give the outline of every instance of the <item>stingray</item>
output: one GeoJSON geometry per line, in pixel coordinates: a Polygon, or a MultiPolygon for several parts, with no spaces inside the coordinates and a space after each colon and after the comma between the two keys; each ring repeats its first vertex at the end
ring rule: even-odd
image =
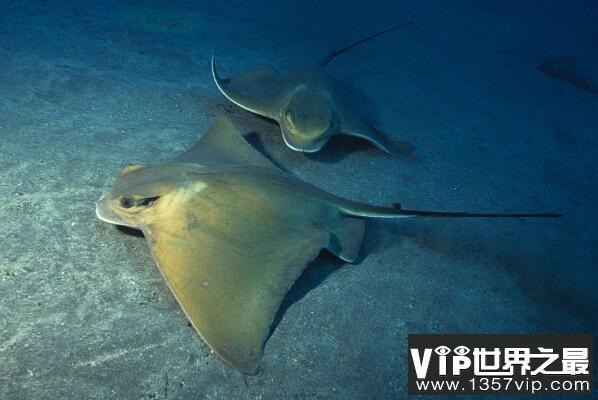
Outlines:
{"type": "Polygon", "coordinates": [[[570,66],[575,66],[574,60],[566,59],[561,60],[546,60],[537,66],[537,69],[551,78],[557,79],[570,84],[579,89],[586,91],[595,95],[598,95],[598,87],[587,80],[581,75],[570,68],[570,66]]]}
{"type": "Polygon", "coordinates": [[[286,73],[280,72],[271,65],[258,66],[229,78],[221,78],[217,71],[214,55],[211,64],[213,78],[220,91],[231,101],[242,108],[259,115],[276,121],[280,126],[285,143],[293,150],[310,153],[320,151],[334,135],[348,135],[363,138],[390,154],[410,154],[414,148],[410,143],[388,138],[377,129],[348,107],[334,80],[324,70],[337,56],[362,43],[384,34],[412,24],[408,22],[371,35],[330,53],[314,65],[301,66],[286,73]]]}
{"type": "Polygon", "coordinates": [[[125,167],[111,190],[100,198],[96,205],[96,215],[103,221],[141,230],[147,239],[155,260],[170,289],[193,326],[206,343],[220,358],[247,374],[255,373],[273,319],[286,293],[305,268],[324,248],[348,263],[356,261],[364,234],[366,218],[453,217],[557,217],[557,214],[490,214],[438,212],[405,210],[398,206],[385,207],[362,204],[341,198],[308,184],[278,168],[249,145],[236,131],[230,120],[223,116],[218,119],[193,147],[169,163],[161,165],[134,165],[125,167]]]}

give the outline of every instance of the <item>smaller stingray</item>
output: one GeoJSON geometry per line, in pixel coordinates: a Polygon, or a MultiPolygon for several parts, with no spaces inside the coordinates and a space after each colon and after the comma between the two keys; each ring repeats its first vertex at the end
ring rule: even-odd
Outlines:
{"type": "Polygon", "coordinates": [[[538,65],[537,69],[548,76],[568,83],[579,89],[586,91],[595,95],[598,95],[598,87],[593,84],[577,72],[571,69],[570,67],[575,65],[575,60],[567,59],[560,60],[547,60],[538,65]]]}
{"type": "Polygon", "coordinates": [[[242,139],[228,118],[220,117],[195,146],[168,164],[162,165],[125,167],[110,192],[101,197],[96,204],[96,215],[104,222],[141,229],[147,239],[156,262],[169,287],[194,327],[210,348],[224,360],[245,373],[254,373],[263,351],[263,345],[274,317],[286,293],[308,264],[324,248],[349,263],[357,258],[365,229],[364,218],[446,217],[555,217],[557,214],[478,214],[414,211],[404,210],[399,207],[377,207],[342,199],[310,185],[278,169],[242,139]]]}
{"type": "Polygon", "coordinates": [[[337,85],[331,77],[325,72],[325,68],[340,54],[358,45],[381,35],[412,24],[407,22],[359,40],[322,58],[319,63],[296,68],[287,73],[281,73],[270,65],[259,66],[229,78],[221,78],[217,72],[214,55],[211,65],[213,78],[220,91],[231,101],[242,108],[254,113],[277,121],[280,126],[285,143],[293,150],[310,153],[319,151],[335,135],[348,135],[362,138],[391,154],[410,154],[414,148],[410,143],[393,140],[388,138],[348,107],[343,100],[337,85]]]}

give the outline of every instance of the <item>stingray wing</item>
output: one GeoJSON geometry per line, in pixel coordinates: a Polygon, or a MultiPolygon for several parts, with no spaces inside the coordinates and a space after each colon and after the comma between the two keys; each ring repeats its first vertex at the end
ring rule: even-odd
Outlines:
{"type": "Polygon", "coordinates": [[[409,155],[415,150],[415,146],[408,142],[390,138],[381,132],[376,128],[356,115],[344,110],[341,114],[341,134],[358,137],[366,140],[388,153],[392,155],[409,155]]]}
{"type": "Polygon", "coordinates": [[[282,107],[290,89],[287,81],[283,75],[270,65],[259,66],[229,78],[223,78],[218,75],[215,63],[215,57],[213,57],[211,65],[213,78],[220,91],[231,101],[242,108],[257,114],[273,119],[278,120],[280,111],[282,107]]]}
{"type": "Polygon", "coordinates": [[[237,132],[233,123],[227,116],[221,115],[195,145],[174,159],[173,162],[178,163],[192,163],[204,165],[214,164],[262,167],[279,170],[273,163],[256,150],[237,132]]]}
{"type": "Polygon", "coordinates": [[[274,317],[285,294],[307,265],[328,242],[330,235],[314,222],[315,216],[289,205],[289,211],[285,211],[285,204],[260,206],[263,201],[256,193],[211,191],[208,185],[204,198],[180,209],[169,219],[148,227],[144,231],[150,243],[154,257],[166,281],[191,322],[208,346],[223,359],[245,373],[253,373],[261,356],[264,342],[274,317]]]}

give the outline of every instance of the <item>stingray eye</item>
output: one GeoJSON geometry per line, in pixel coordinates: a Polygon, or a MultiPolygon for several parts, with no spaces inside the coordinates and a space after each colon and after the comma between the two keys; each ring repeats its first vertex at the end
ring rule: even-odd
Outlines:
{"type": "Polygon", "coordinates": [[[150,197],[142,199],[138,204],[139,205],[144,207],[148,207],[152,205],[154,202],[158,200],[159,196],[154,196],[156,197],[150,197]]]}
{"type": "Polygon", "coordinates": [[[120,205],[124,208],[129,208],[133,207],[134,203],[134,202],[131,198],[125,197],[124,197],[120,199],[120,205]]]}
{"type": "Polygon", "coordinates": [[[288,124],[293,124],[293,115],[291,111],[292,110],[286,110],[284,113],[284,118],[288,124]]]}

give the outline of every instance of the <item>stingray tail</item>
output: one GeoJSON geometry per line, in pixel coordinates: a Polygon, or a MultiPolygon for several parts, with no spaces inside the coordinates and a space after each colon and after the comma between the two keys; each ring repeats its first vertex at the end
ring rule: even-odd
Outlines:
{"type": "Polygon", "coordinates": [[[398,29],[404,27],[411,25],[415,22],[409,21],[389,28],[379,32],[373,34],[359,40],[351,44],[340,49],[334,50],[320,60],[319,65],[323,68],[327,67],[337,56],[365,42],[387,33],[398,29]]]}
{"type": "Polygon", "coordinates": [[[347,214],[353,216],[376,218],[559,218],[563,215],[559,213],[481,213],[459,212],[431,211],[417,210],[410,210],[402,209],[400,205],[396,204],[392,207],[385,207],[371,206],[354,203],[350,203],[341,206],[341,210],[347,214]]]}

